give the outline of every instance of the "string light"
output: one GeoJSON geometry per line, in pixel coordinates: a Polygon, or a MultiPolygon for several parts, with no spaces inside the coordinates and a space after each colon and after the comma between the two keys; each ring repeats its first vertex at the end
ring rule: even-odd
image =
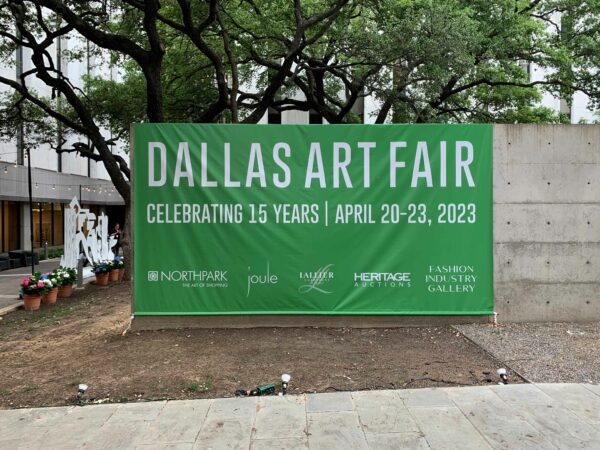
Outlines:
{"type": "MultiPolygon", "coordinates": [[[[40,187],[50,189],[54,191],[58,188],[65,188],[69,191],[80,188],[82,192],[94,193],[108,197],[112,197],[112,193],[114,192],[118,194],[114,186],[108,185],[102,185],[97,183],[89,185],[79,184],[67,184],[53,183],[35,182],[35,189],[39,190],[40,187]]],[[[29,181],[3,176],[1,180],[16,183],[27,184],[29,181]]],[[[13,163],[8,163],[0,162],[0,169],[7,175],[13,163]]],[[[111,182],[106,179],[107,184],[111,182]]],[[[17,167],[16,162],[13,167],[17,167]]]]}

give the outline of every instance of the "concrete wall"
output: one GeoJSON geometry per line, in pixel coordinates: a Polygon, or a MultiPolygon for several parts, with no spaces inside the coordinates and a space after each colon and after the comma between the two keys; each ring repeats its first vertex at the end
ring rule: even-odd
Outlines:
{"type": "Polygon", "coordinates": [[[494,225],[495,305],[499,321],[577,321],[600,320],[600,125],[494,125],[494,225]]]}

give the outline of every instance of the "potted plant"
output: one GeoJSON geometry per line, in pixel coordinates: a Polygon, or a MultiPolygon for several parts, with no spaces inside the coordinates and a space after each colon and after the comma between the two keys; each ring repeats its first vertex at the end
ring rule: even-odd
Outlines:
{"type": "Polygon", "coordinates": [[[23,296],[24,306],[27,311],[32,311],[40,309],[41,297],[47,290],[47,285],[41,280],[41,276],[39,272],[36,273],[22,280],[21,285],[23,296]]]}
{"type": "Polygon", "coordinates": [[[119,256],[115,256],[114,260],[110,262],[110,268],[111,268],[109,277],[111,282],[120,280],[121,271],[124,266],[123,258],[119,256]]]}
{"type": "Polygon", "coordinates": [[[96,277],[96,282],[98,285],[105,286],[108,284],[110,267],[110,261],[104,260],[92,263],[93,270],[96,277]]]}
{"type": "Polygon", "coordinates": [[[59,288],[57,279],[54,275],[54,273],[46,273],[41,275],[40,279],[43,281],[46,286],[46,291],[41,300],[45,303],[52,304],[56,303],[59,288]]]}
{"type": "Polygon", "coordinates": [[[58,286],[59,286],[58,297],[63,298],[67,298],[72,295],[73,285],[77,280],[76,270],[73,268],[63,267],[61,266],[53,271],[54,276],[57,280],[58,286]]]}

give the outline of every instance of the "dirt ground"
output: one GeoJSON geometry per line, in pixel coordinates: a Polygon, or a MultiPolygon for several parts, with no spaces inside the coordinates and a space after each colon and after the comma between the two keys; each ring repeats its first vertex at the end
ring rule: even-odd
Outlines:
{"type": "MultiPolygon", "coordinates": [[[[19,310],[0,319],[0,408],[73,404],[78,383],[89,384],[88,396],[101,401],[134,401],[154,399],[221,397],[232,396],[236,389],[250,389],[264,383],[277,382],[285,371],[291,375],[290,393],[296,393],[375,389],[494,384],[498,381],[495,370],[502,365],[451,327],[372,329],[288,328],[167,330],[122,334],[128,325],[131,288],[127,282],[106,287],[90,285],[52,306],[42,306],[41,311],[33,313],[19,310]]],[[[521,382],[514,373],[510,381],[521,382]]]]}

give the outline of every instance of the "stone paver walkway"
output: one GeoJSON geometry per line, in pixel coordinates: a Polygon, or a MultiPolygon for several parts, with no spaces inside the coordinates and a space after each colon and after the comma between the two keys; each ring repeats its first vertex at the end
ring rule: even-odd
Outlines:
{"type": "Polygon", "coordinates": [[[354,449],[521,449],[525,448],[550,449],[600,448],[600,386],[583,384],[551,384],[521,385],[329,393],[279,397],[262,397],[93,405],[82,407],[61,407],[0,411],[0,449],[67,449],[82,448],[105,449],[354,449]]]}

